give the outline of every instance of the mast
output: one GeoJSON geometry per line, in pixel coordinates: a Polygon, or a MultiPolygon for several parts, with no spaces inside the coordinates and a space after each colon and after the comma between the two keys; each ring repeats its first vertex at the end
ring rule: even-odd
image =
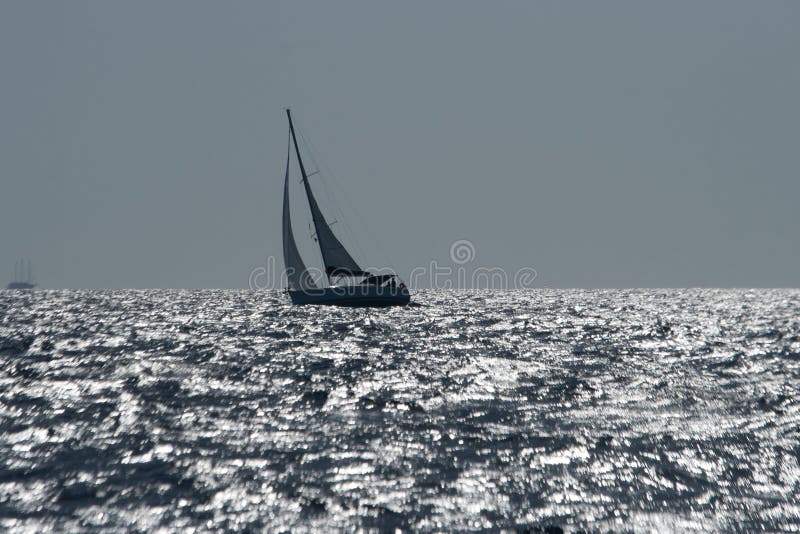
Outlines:
{"type": "MultiPolygon", "coordinates": [[[[316,233],[318,237],[316,241],[319,247],[323,260],[323,265],[326,265],[326,260],[322,242],[319,238],[321,234],[321,227],[325,225],[325,221],[318,221],[319,210],[311,192],[307,174],[303,163],[299,148],[291,115],[290,109],[287,108],[286,111],[289,123],[291,135],[297,158],[302,177],[302,180],[311,211],[316,233]]],[[[326,276],[330,282],[330,276],[326,268],[326,276]]]]}

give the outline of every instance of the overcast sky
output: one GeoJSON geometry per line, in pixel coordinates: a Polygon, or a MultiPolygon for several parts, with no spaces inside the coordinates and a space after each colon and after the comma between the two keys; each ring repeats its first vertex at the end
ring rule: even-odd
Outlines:
{"type": "MultiPolygon", "coordinates": [[[[59,1],[1,0],[0,5],[0,269],[10,279],[16,258],[30,258],[43,287],[247,287],[249,272],[272,254],[281,262],[280,212],[287,129],[284,107],[292,107],[319,160],[336,175],[334,181],[314,184],[324,202],[330,187],[358,245],[355,255],[369,266],[390,261],[403,275],[434,260],[448,265],[450,243],[463,238],[475,243],[475,265],[513,270],[527,266],[539,271],[538,286],[560,287],[800,286],[800,1],[773,1],[431,2],[59,1]]],[[[309,239],[302,203],[295,214],[298,240],[309,239]]],[[[318,253],[305,247],[307,263],[319,263],[318,253]]]]}

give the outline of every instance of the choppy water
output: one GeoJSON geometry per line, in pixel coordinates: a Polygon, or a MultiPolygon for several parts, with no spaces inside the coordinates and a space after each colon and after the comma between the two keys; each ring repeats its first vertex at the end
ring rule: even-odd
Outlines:
{"type": "Polygon", "coordinates": [[[522,292],[424,292],[414,297],[422,306],[382,311],[289,306],[281,293],[223,291],[0,291],[0,528],[37,531],[45,529],[106,530],[196,527],[200,529],[319,530],[360,527],[413,529],[584,528],[603,530],[771,530],[800,528],[800,401],[800,290],[563,291],[539,290],[522,292]]]}

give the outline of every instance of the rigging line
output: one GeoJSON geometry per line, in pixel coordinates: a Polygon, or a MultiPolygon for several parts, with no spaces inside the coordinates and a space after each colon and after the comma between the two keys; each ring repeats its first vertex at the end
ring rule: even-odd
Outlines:
{"type": "MultiPolygon", "coordinates": [[[[380,257],[388,261],[389,265],[385,265],[380,268],[389,267],[394,273],[398,274],[395,263],[390,253],[381,245],[381,240],[377,239],[362,215],[351,201],[341,185],[341,181],[335,173],[323,162],[318,162],[315,156],[316,148],[311,139],[304,134],[304,128],[300,128],[298,133],[306,146],[308,154],[316,169],[320,169],[331,178],[332,185],[339,189],[345,199],[348,209],[355,214],[361,227],[366,229],[368,239],[373,247],[377,247],[380,257]]],[[[349,238],[349,243],[354,245],[362,259],[367,258],[352,228],[348,223],[343,211],[336,200],[335,192],[327,186],[328,180],[319,180],[323,185],[327,196],[340,215],[342,224],[349,238]]]]}
{"type": "MultiPolygon", "coordinates": [[[[383,247],[380,242],[370,230],[370,226],[365,221],[363,217],[353,204],[349,200],[349,195],[343,194],[349,210],[356,214],[357,218],[359,219],[360,227],[365,228],[371,242],[376,243],[381,256],[389,261],[389,267],[396,271],[395,264],[392,257],[383,247]]],[[[325,174],[333,178],[332,183],[344,193],[340,184],[341,181],[335,173],[322,161],[320,165],[314,158],[312,151],[316,149],[309,139],[304,139],[308,147],[309,151],[316,168],[321,168],[325,174]]],[[[352,231],[345,217],[343,223],[346,229],[353,235],[352,231]]],[[[328,188],[324,185],[326,192],[328,192],[328,188]]],[[[356,247],[360,249],[357,240],[356,247]]],[[[326,180],[320,180],[325,184],[326,180]]],[[[363,257],[363,252],[359,250],[361,252],[363,257]]]]}
{"type": "MultiPolygon", "coordinates": [[[[307,178],[312,176],[314,174],[320,174],[320,166],[315,156],[316,148],[311,141],[309,137],[306,136],[302,130],[299,133],[308,154],[308,156],[316,169],[313,173],[307,174],[307,178]]],[[[332,196],[331,192],[325,180],[318,180],[321,184],[329,201],[333,201],[335,200],[332,196]]]]}
{"type": "MultiPolygon", "coordinates": [[[[307,203],[301,203],[303,207],[301,210],[308,225],[309,231],[309,236],[313,238],[313,234],[311,230],[311,215],[310,208],[307,203]]],[[[301,177],[298,181],[299,184],[302,184],[303,178],[301,177]]],[[[292,160],[294,167],[300,166],[292,160]]],[[[300,174],[299,169],[296,169],[298,174],[300,174]]],[[[291,143],[291,132],[289,135],[291,143]]]]}
{"type": "MultiPolygon", "coordinates": [[[[322,168],[325,172],[332,180],[333,185],[339,189],[346,201],[351,211],[355,212],[359,219],[362,226],[369,228],[364,222],[363,217],[358,213],[353,204],[349,201],[349,197],[343,189],[338,178],[328,166],[323,162],[320,164],[314,155],[316,148],[310,138],[305,136],[301,133],[304,143],[316,168],[322,168]]],[[[349,238],[348,242],[354,245],[362,259],[368,257],[364,252],[359,240],[352,228],[347,221],[343,211],[339,205],[340,203],[336,200],[337,196],[333,190],[328,187],[327,180],[320,180],[327,196],[342,219],[343,226],[349,238]]],[[[391,260],[382,247],[379,247],[382,257],[391,260]]],[[[371,242],[375,242],[376,240],[373,234],[369,233],[369,238],[371,242]]]]}
{"type": "MultiPolygon", "coordinates": [[[[365,253],[359,242],[354,231],[347,222],[347,218],[341,208],[336,195],[328,185],[327,180],[318,180],[321,182],[330,206],[333,208],[341,221],[348,238],[346,240],[348,244],[356,249],[359,257],[363,260],[368,257],[365,253]]],[[[309,137],[304,132],[304,128],[300,128],[296,132],[302,140],[309,158],[319,173],[321,168],[325,170],[324,174],[328,175],[336,180],[339,180],[335,176],[325,164],[320,165],[315,156],[316,148],[309,137]]],[[[347,199],[347,194],[342,195],[347,199]]]]}

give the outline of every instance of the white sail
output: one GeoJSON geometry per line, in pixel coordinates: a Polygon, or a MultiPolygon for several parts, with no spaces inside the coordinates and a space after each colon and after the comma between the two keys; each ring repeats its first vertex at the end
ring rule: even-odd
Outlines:
{"type": "Polygon", "coordinates": [[[289,288],[295,290],[301,290],[316,289],[316,286],[304,264],[301,257],[294,238],[291,226],[289,195],[289,173],[290,155],[291,147],[288,147],[284,188],[283,209],[283,242],[284,262],[287,275],[289,288]]]}

